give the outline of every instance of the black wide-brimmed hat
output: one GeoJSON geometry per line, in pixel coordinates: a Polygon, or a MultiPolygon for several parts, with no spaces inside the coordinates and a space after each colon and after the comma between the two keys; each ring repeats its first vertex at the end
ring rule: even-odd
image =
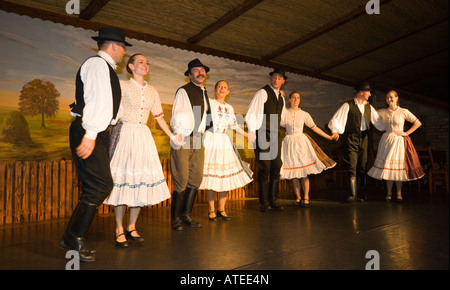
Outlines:
{"type": "Polygon", "coordinates": [[[127,46],[133,46],[127,42],[126,43],[125,36],[125,31],[120,29],[114,28],[99,28],[99,34],[98,36],[90,37],[93,39],[97,41],[112,41],[124,43],[127,46]]]}
{"type": "Polygon", "coordinates": [[[188,76],[191,69],[195,67],[203,67],[207,74],[210,70],[211,69],[207,66],[203,65],[199,59],[197,58],[188,63],[188,68],[184,74],[186,76],[188,76]]]}
{"type": "Polygon", "coordinates": [[[369,83],[367,82],[362,82],[358,84],[355,88],[355,89],[357,92],[360,91],[371,91],[371,88],[369,83]]]}
{"type": "Polygon", "coordinates": [[[269,73],[270,77],[271,76],[275,73],[277,73],[281,75],[282,77],[283,75],[283,77],[286,81],[288,77],[286,75],[284,69],[280,68],[275,68],[273,72],[269,73]]]}

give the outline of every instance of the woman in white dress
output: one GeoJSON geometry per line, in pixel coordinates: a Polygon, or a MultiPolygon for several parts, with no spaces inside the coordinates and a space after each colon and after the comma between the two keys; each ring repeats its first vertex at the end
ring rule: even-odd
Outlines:
{"type": "Polygon", "coordinates": [[[238,133],[248,138],[247,133],[238,126],[233,108],[230,104],[225,103],[225,99],[229,93],[229,87],[227,82],[222,80],[216,83],[215,88],[215,100],[210,100],[211,112],[213,126],[210,130],[206,131],[204,138],[205,154],[203,176],[202,182],[199,188],[206,190],[207,199],[209,206],[208,216],[210,221],[217,221],[217,217],[221,217],[224,220],[230,220],[225,211],[225,207],[228,191],[245,186],[252,181],[252,173],[249,168],[248,163],[242,161],[230,138],[226,133],[229,126],[238,133]],[[218,210],[215,212],[215,193],[219,194],[218,210]]]}
{"type": "Polygon", "coordinates": [[[147,125],[147,121],[151,112],[161,128],[171,139],[176,141],[165,121],[158,93],[153,86],[149,85],[143,78],[149,73],[149,64],[147,58],[141,54],[132,55],[127,64],[127,71],[133,76],[129,81],[121,81],[122,98],[119,113],[120,124],[115,126],[111,135],[110,158],[110,164],[114,185],[113,189],[109,197],[105,200],[103,204],[114,205],[116,224],[116,247],[128,247],[127,241],[142,242],[143,240],[137,232],[135,226],[142,206],[155,205],[171,197],[164,177],[157,149],[150,130],[147,125]],[[127,205],[130,209],[129,222],[124,231],[123,220],[127,205]]]}
{"type": "Polygon", "coordinates": [[[299,106],[301,97],[300,93],[293,91],[289,97],[290,108],[286,110],[281,120],[281,126],[286,127],[286,135],[282,142],[281,157],[283,163],[280,174],[282,179],[291,179],[292,183],[297,199],[295,203],[296,205],[305,207],[309,206],[309,193],[310,187],[308,175],[313,174],[318,174],[327,169],[334,167],[337,164],[325,154],[310,137],[303,133],[303,126],[305,125],[312,129],[317,134],[331,141],[332,137],[324,132],[316,126],[310,114],[300,109],[299,106]],[[303,190],[303,200],[301,199],[300,190],[300,183],[303,190]]]}
{"type": "Polygon", "coordinates": [[[387,186],[387,191],[386,202],[391,200],[393,184],[396,183],[397,202],[403,200],[401,191],[403,182],[418,179],[424,176],[424,172],[422,168],[416,152],[411,140],[408,136],[415,131],[423,124],[407,109],[400,107],[398,101],[399,97],[396,91],[390,90],[386,96],[386,101],[389,107],[378,111],[379,116],[383,119],[386,131],[382,136],[379,143],[377,154],[373,167],[368,171],[368,175],[376,179],[382,180],[386,180],[387,186]],[[405,121],[412,123],[411,128],[404,133],[404,125],[405,121]]]}

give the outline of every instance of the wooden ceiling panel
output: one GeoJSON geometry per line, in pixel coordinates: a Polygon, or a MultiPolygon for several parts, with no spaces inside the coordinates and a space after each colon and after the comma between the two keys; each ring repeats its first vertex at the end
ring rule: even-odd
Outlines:
{"type": "Polygon", "coordinates": [[[180,0],[176,1],[164,0],[80,0],[81,15],[68,15],[65,10],[66,1],[54,0],[0,0],[0,9],[10,12],[82,28],[96,30],[104,25],[125,28],[129,37],[179,48],[269,67],[281,66],[287,71],[352,86],[358,80],[368,78],[378,83],[379,87],[397,85],[413,94],[423,94],[423,98],[433,98],[438,106],[448,108],[448,85],[430,90],[429,86],[441,82],[443,75],[448,76],[448,58],[442,54],[448,52],[449,33],[448,28],[449,0],[380,0],[380,14],[366,14],[366,0],[325,0],[309,1],[287,0],[200,0],[196,1],[180,0]],[[430,73],[435,77],[421,78],[421,74],[413,75],[414,71],[430,73]]]}
{"type": "MultiPolygon", "coordinates": [[[[402,88],[424,86],[433,79],[448,75],[448,64],[449,60],[448,53],[448,49],[445,49],[439,52],[409,64],[406,64],[383,74],[372,78],[373,82],[389,84],[389,85],[402,88]]],[[[448,81],[441,83],[441,86],[448,87],[448,81]]]]}
{"type": "Polygon", "coordinates": [[[335,19],[337,15],[344,14],[349,9],[353,9],[358,7],[358,1],[264,1],[256,6],[252,9],[199,43],[201,45],[218,49],[223,49],[235,53],[258,58],[271,53],[281,46],[286,45],[304,35],[313,32],[319,26],[321,26],[335,19]]]}
{"type": "Polygon", "coordinates": [[[206,25],[215,21],[219,18],[228,10],[241,3],[241,0],[227,1],[211,1],[207,0],[193,1],[164,1],[158,0],[154,1],[140,0],[128,1],[112,0],[91,20],[108,25],[112,25],[120,27],[126,27],[127,29],[141,32],[164,38],[186,42],[189,37],[196,34],[202,30],[206,25]],[[217,9],[220,5],[223,9],[217,9]]]}

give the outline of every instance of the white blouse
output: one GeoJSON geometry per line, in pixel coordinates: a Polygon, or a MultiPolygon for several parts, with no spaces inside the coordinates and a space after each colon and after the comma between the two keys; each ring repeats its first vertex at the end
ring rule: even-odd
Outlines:
{"type": "Polygon", "coordinates": [[[230,126],[232,130],[236,130],[238,126],[233,107],[229,104],[225,103],[221,103],[214,99],[209,100],[211,107],[211,111],[213,123],[213,133],[219,133],[223,134],[227,132],[228,126],[230,126]]]}
{"type": "Polygon", "coordinates": [[[144,86],[141,85],[132,78],[128,81],[120,81],[122,93],[122,99],[118,115],[119,119],[125,122],[137,124],[142,124],[146,125],[149,117],[150,111],[156,120],[164,116],[158,92],[156,90],[153,86],[149,85],[145,82],[144,86]]]}
{"type": "Polygon", "coordinates": [[[286,127],[286,135],[299,135],[303,133],[303,129],[304,125],[305,125],[312,129],[316,126],[310,114],[300,109],[297,112],[291,109],[287,109],[280,123],[281,126],[286,127]]]}
{"type": "Polygon", "coordinates": [[[384,109],[380,109],[378,112],[379,116],[383,119],[384,124],[386,128],[386,133],[391,133],[397,131],[404,131],[404,126],[405,120],[412,123],[416,122],[418,120],[416,116],[412,114],[409,110],[404,108],[399,107],[394,111],[392,111],[388,108],[384,109]]]}

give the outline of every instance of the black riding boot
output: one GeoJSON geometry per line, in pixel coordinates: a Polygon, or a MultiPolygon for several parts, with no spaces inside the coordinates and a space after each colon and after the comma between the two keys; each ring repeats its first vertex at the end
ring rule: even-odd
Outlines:
{"type": "Polygon", "coordinates": [[[190,226],[190,227],[199,228],[201,227],[201,224],[194,221],[191,217],[192,211],[198,191],[198,189],[192,188],[187,188],[185,192],[186,192],[186,201],[184,204],[181,220],[186,224],[190,226]]]}
{"type": "Polygon", "coordinates": [[[357,183],[356,176],[351,176],[349,179],[350,190],[350,194],[347,199],[348,204],[349,203],[352,203],[356,201],[357,197],[357,183]]]}
{"type": "Polygon", "coordinates": [[[85,237],[95,216],[97,212],[98,206],[94,204],[88,203],[80,200],[73,213],[66,230],[62,237],[59,246],[67,250],[75,250],[79,252],[80,260],[84,262],[91,262],[95,261],[95,250],[90,250],[86,249],[85,237]]]}
{"type": "Polygon", "coordinates": [[[185,193],[183,192],[178,192],[174,191],[172,195],[171,206],[171,222],[172,230],[176,230],[179,231],[183,230],[183,227],[181,219],[181,215],[184,203],[185,197],[185,193]]]}
{"type": "Polygon", "coordinates": [[[263,211],[267,211],[265,210],[269,209],[268,203],[269,195],[269,185],[266,178],[259,177],[260,192],[259,193],[260,210],[263,211]]]}
{"type": "Polygon", "coordinates": [[[270,182],[270,188],[269,186],[270,191],[269,196],[269,200],[270,208],[273,209],[277,210],[281,210],[284,208],[276,203],[278,197],[279,189],[279,179],[271,179],[270,182]]]}
{"type": "Polygon", "coordinates": [[[356,178],[356,184],[357,192],[356,190],[357,195],[357,199],[355,199],[359,202],[362,202],[366,200],[367,198],[367,197],[364,193],[364,196],[361,192],[361,183],[363,178],[359,173],[356,178]]]}

